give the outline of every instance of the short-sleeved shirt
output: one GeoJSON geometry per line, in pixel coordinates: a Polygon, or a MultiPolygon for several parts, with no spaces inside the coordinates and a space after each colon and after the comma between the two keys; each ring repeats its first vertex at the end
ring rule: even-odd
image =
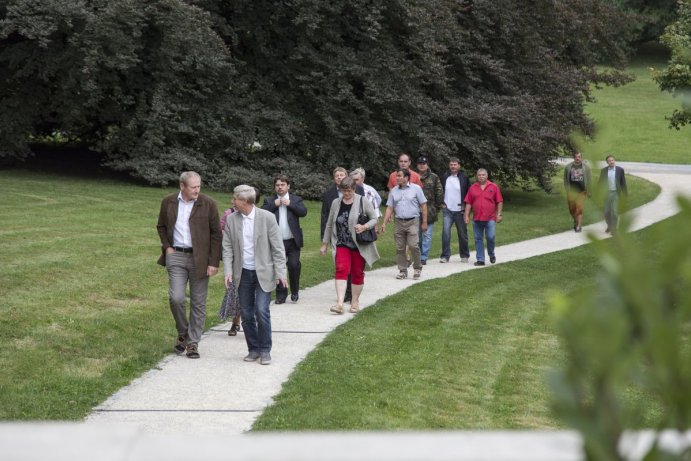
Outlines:
{"type": "Polygon", "coordinates": [[[503,197],[498,186],[490,181],[486,181],[484,191],[478,182],[472,184],[465,198],[465,203],[471,205],[473,214],[473,221],[491,221],[496,220],[496,204],[503,202],[503,197]]]}
{"type": "Polygon", "coordinates": [[[394,206],[395,217],[404,219],[417,218],[420,214],[420,205],[428,202],[421,187],[415,184],[407,184],[409,185],[402,189],[398,186],[394,187],[390,192],[387,201],[387,207],[394,206]]]}
{"type": "Polygon", "coordinates": [[[573,189],[580,191],[586,191],[585,178],[585,169],[583,164],[577,167],[574,163],[571,167],[569,171],[569,186],[573,189]]]}

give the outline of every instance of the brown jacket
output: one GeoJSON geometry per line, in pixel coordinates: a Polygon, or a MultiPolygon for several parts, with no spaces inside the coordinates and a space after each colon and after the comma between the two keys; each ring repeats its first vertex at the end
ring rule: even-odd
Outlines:
{"type": "MultiPolygon", "coordinates": [[[[208,266],[219,267],[221,242],[222,237],[219,216],[215,201],[201,193],[197,199],[190,215],[189,222],[193,245],[193,256],[198,277],[206,277],[208,266]]],[[[161,243],[162,254],[158,261],[160,265],[165,266],[165,252],[167,248],[173,246],[173,232],[177,220],[178,206],[178,192],[165,197],[162,201],[158,221],[157,228],[161,243]]]]}

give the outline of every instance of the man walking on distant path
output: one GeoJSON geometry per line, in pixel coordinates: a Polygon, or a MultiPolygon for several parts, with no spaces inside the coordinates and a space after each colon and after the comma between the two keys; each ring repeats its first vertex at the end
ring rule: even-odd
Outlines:
{"type": "Polygon", "coordinates": [[[470,188],[465,198],[465,207],[464,222],[468,224],[471,210],[473,214],[473,221],[474,239],[476,251],[476,259],[475,266],[485,266],[484,238],[486,237],[487,245],[487,252],[492,265],[496,262],[495,251],[495,237],[496,223],[502,223],[503,198],[499,187],[495,184],[488,180],[488,172],[482,168],[477,170],[476,176],[477,180],[470,188]]]}
{"type": "Polygon", "coordinates": [[[216,203],[210,198],[200,193],[201,185],[201,177],[196,172],[188,171],[181,174],[179,184],[181,190],[162,199],[159,215],[157,229],[161,243],[162,255],[157,262],[167,268],[169,279],[169,301],[178,334],[174,348],[175,352],[179,354],[185,353],[190,358],[199,358],[198,345],[204,329],[209,278],[218,272],[221,240],[220,222],[216,203]],[[190,311],[188,320],[186,305],[186,287],[189,282],[190,296],[190,311]]]}
{"type": "Polygon", "coordinates": [[[616,161],[614,156],[610,154],[605,158],[608,166],[602,169],[599,180],[599,184],[601,188],[606,188],[604,211],[605,218],[607,225],[606,232],[612,234],[616,232],[618,224],[618,199],[622,194],[626,196],[628,193],[624,169],[616,165],[616,161]]]}
{"type": "Polygon", "coordinates": [[[256,194],[254,187],[241,185],[234,188],[233,205],[237,212],[230,215],[223,233],[223,246],[224,278],[226,289],[232,283],[237,287],[241,310],[242,325],[249,352],[244,361],[259,361],[263,366],[271,363],[272,336],[270,310],[271,293],[277,284],[287,288],[285,255],[282,236],[274,215],[255,206],[256,194]]]}
{"type": "Polygon", "coordinates": [[[583,207],[586,197],[591,197],[591,190],[592,178],[591,169],[587,161],[583,161],[581,152],[575,152],[573,161],[566,165],[564,172],[564,185],[567,197],[567,201],[570,213],[573,219],[573,227],[575,232],[581,232],[583,207]]]}
{"type": "Polygon", "coordinates": [[[442,251],[440,259],[440,263],[447,263],[451,255],[451,228],[455,223],[457,234],[461,262],[468,263],[470,254],[469,250],[467,226],[464,220],[464,212],[465,206],[464,201],[467,193],[470,188],[470,180],[460,169],[460,160],[455,157],[450,157],[448,164],[450,169],[441,176],[441,183],[444,193],[442,208],[443,227],[442,236],[442,251]]]}
{"type": "Polygon", "coordinates": [[[443,190],[440,178],[429,169],[427,157],[423,155],[417,158],[417,166],[423,186],[423,192],[427,200],[427,228],[425,232],[420,229],[421,264],[426,266],[431,247],[434,225],[437,219],[438,211],[443,205],[443,190]]]}
{"type": "Polygon", "coordinates": [[[427,227],[427,200],[421,188],[415,184],[410,184],[410,173],[408,169],[403,168],[398,171],[397,179],[399,184],[390,191],[387,203],[387,207],[380,232],[385,233],[386,225],[395,213],[394,230],[394,239],[396,247],[396,259],[399,272],[396,279],[407,279],[408,260],[406,254],[406,248],[411,250],[414,273],[414,279],[420,279],[422,267],[420,258],[419,237],[419,230],[426,231],[427,227]]]}
{"type": "MultiPolygon", "coordinates": [[[[291,300],[295,304],[299,298],[299,284],[301,269],[300,250],[303,246],[303,236],[298,219],[307,215],[307,210],[300,195],[289,194],[290,186],[290,179],[287,175],[281,174],[275,177],[274,182],[276,194],[266,198],[262,208],[273,213],[276,217],[283,240],[287,262],[287,266],[290,284],[291,300]]],[[[279,284],[276,287],[276,297],[275,304],[284,304],[287,298],[288,292],[286,287],[279,284]]]]}

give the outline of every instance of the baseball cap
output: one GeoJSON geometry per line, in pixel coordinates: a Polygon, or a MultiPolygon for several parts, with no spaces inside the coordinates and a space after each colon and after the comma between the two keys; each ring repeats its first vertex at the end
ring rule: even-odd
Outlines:
{"type": "Polygon", "coordinates": [[[418,157],[417,162],[417,164],[427,164],[428,162],[428,161],[427,157],[423,155],[423,156],[418,157]]]}

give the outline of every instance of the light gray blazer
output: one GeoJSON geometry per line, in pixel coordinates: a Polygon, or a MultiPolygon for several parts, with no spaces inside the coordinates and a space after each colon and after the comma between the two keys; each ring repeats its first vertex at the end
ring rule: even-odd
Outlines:
{"type": "MultiPolygon", "coordinates": [[[[285,252],[282,237],[274,214],[255,206],[256,213],[254,224],[254,253],[257,277],[263,291],[271,292],[275,289],[277,280],[287,278],[285,252]]],[[[226,225],[223,232],[222,249],[224,268],[224,275],[232,274],[234,284],[236,288],[240,286],[243,262],[243,222],[242,213],[236,212],[226,217],[226,225]]]]}
{"type": "MultiPolygon", "coordinates": [[[[365,215],[370,218],[367,224],[370,227],[374,227],[377,222],[376,213],[369,200],[357,194],[354,194],[354,199],[348,221],[348,225],[352,238],[356,245],[361,255],[370,267],[380,258],[375,242],[368,244],[362,244],[358,243],[355,237],[356,233],[354,228],[357,223],[360,210],[360,203],[362,203],[365,215]]],[[[338,198],[333,200],[324,233],[323,243],[330,243],[333,257],[335,258],[336,250],[337,232],[335,223],[339,210],[342,198],[338,198]]]]}

